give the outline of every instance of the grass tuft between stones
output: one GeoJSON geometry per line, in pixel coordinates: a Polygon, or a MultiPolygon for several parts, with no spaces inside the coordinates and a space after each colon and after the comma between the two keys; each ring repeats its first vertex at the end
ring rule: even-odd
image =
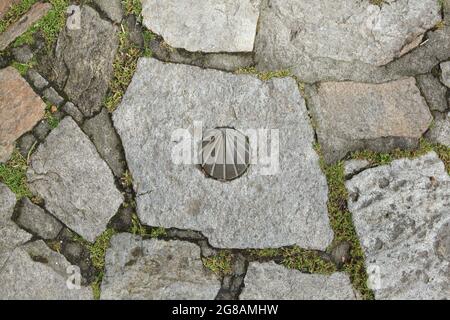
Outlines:
{"type": "Polygon", "coordinates": [[[203,258],[202,259],[204,266],[215,274],[221,276],[230,275],[232,272],[232,256],[231,251],[227,250],[222,250],[216,255],[211,257],[203,258]]]}
{"type": "Polygon", "coordinates": [[[28,167],[27,160],[20,154],[18,150],[15,150],[12,155],[11,159],[5,164],[0,163],[0,181],[9,187],[9,188],[16,196],[18,200],[25,197],[32,197],[32,194],[28,187],[27,183],[26,172],[28,167]]]}
{"type": "Polygon", "coordinates": [[[246,68],[242,68],[238,69],[235,73],[238,74],[245,74],[254,75],[263,81],[267,81],[272,79],[275,78],[280,78],[293,76],[290,70],[283,70],[264,72],[260,72],[254,67],[247,67],[246,68]]]}

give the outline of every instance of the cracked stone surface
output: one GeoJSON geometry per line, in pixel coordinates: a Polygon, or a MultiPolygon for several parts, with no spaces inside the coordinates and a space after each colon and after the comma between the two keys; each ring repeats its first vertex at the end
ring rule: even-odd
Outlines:
{"type": "Polygon", "coordinates": [[[409,149],[417,146],[419,139],[428,129],[432,121],[432,116],[425,100],[421,95],[414,78],[404,79],[382,84],[371,84],[348,82],[325,82],[318,85],[309,87],[308,94],[310,98],[309,102],[312,116],[317,126],[317,133],[319,142],[322,146],[325,160],[330,163],[340,160],[349,152],[359,150],[368,149],[379,152],[385,152],[396,148],[409,149]]]}
{"type": "Polygon", "coordinates": [[[366,170],[345,183],[349,193],[349,209],[352,213],[355,226],[366,256],[366,266],[369,275],[370,285],[378,299],[450,299],[450,280],[449,276],[450,266],[450,178],[442,162],[436,153],[432,152],[413,160],[405,159],[395,160],[392,164],[366,170]]]}
{"type": "Polygon", "coordinates": [[[120,106],[113,114],[114,124],[122,140],[137,197],[137,214],[146,225],[201,231],[215,248],[254,248],[277,247],[296,244],[304,248],[325,249],[331,242],[333,235],[327,216],[327,186],[325,178],[319,167],[318,157],[313,148],[313,131],[310,125],[304,100],[300,95],[295,81],[289,78],[272,80],[265,82],[248,75],[237,75],[182,65],[162,63],[153,59],[143,58],[139,60],[137,71],[120,106]],[[172,137],[173,131],[180,128],[192,129],[193,121],[203,121],[203,129],[225,126],[247,129],[279,129],[280,168],[276,175],[263,175],[266,168],[260,164],[252,165],[244,176],[231,182],[224,183],[209,179],[194,165],[177,165],[172,160],[172,149],[182,141],[172,137]]]}
{"type": "Polygon", "coordinates": [[[265,263],[252,262],[249,266],[245,279],[245,286],[240,296],[240,300],[355,300],[356,296],[349,279],[348,275],[341,273],[335,273],[331,275],[308,274],[302,273],[297,270],[291,270],[284,267],[273,262],[265,263]]]}
{"type": "Polygon", "coordinates": [[[450,88],[450,61],[446,62],[444,62],[440,64],[440,66],[442,74],[441,80],[443,84],[450,88]]]}
{"type": "Polygon", "coordinates": [[[6,162],[10,157],[13,151],[16,140],[26,132],[31,130],[44,115],[45,104],[41,99],[21,76],[18,71],[11,67],[0,70],[0,158],[0,162],[6,162]]]}
{"type": "Polygon", "coordinates": [[[90,287],[81,287],[78,289],[69,289],[66,283],[70,275],[66,272],[71,265],[63,256],[49,249],[43,241],[38,241],[23,245],[13,250],[9,259],[0,271],[0,299],[5,300],[84,300],[93,299],[92,291],[90,287]]]}
{"type": "Polygon", "coordinates": [[[108,222],[116,213],[123,200],[123,196],[116,188],[112,172],[99,155],[93,144],[77,125],[71,117],[66,117],[61,122],[58,127],[51,132],[43,144],[41,144],[32,156],[30,166],[27,175],[30,189],[45,200],[45,208],[66,225],[92,243],[105,229],[108,222]]]}
{"type": "Polygon", "coordinates": [[[105,275],[103,279],[101,299],[116,300],[126,299],[143,300],[162,300],[166,299],[173,300],[214,300],[220,288],[220,279],[204,267],[200,255],[200,249],[197,245],[187,242],[178,241],[144,240],[140,237],[125,233],[116,235],[111,239],[111,247],[107,250],[105,263],[106,267],[105,275]]]}
{"type": "Polygon", "coordinates": [[[123,10],[122,5],[120,0],[94,0],[94,1],[99,7],[110,19],[116,23],[120,23],[122,21],[123,15],[123,10]]]}
{"type": "Polygon", "coordinates": [[[103,20],[95,10],[88,6],[83,6],[81,9],[81,29],[73,29],[64,28],[59,36],[55,52],[55,57],[51,58],[53,65],[48,75],[58,86],[60,90],[65,92],[70,101],[78,106],[85,116],[91,117],[100,110],[110,82],[113,77],[113,63],[118,47],[118,42],[117,27],[105,20],[103,20]]]}
{"type": "Polygon", "coordinates": [[[266,0],[262,6],[258,32],[255,44],[257,67],[262,70],[290,69],[304,81],[313,82],[320,80],[337,80],[376,81],[378,77],[382,78],[386,71],[381,68],[401,55],[419,45],[425,32],[433,28],[441,19],[439,2],[432,0],[388,0],[382,6],[372,5],[369,0],[351,1],[308,0],[304,1],[288,0],[266,0]]]}
{"type": "Polygon", "coordinates": [[[249,52],[253,50],[259,14],[260,0],[225,0],[221,1],[209,0],[200,1],[194,0],[142,0],[142,6],[143,24],[154,33],[161,35],[170,46],[177,48],[182,48],[192,52],[198,51],[205,52],[249,52]]]}

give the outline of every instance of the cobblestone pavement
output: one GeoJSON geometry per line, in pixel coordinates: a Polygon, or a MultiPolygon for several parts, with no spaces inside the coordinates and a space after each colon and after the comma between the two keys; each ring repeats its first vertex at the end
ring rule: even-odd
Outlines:
{"type": "Polygon", "coordinates": [[[2,0],[0,11],[0,299],[286,299],[351,300],[358,299],[450,299],[450,0],[220,0],[140,0],[38,1],[2,0]]]}

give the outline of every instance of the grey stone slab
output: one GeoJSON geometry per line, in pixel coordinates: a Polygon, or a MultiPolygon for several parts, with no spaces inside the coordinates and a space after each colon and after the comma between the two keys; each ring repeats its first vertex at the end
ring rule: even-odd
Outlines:
{"type": "Polygon", "coordinates": [[[200,254],[200,248],[194,244],[188,242],[176,241],[144,240],[140,237],[129,234],[118,234],[111,239],[111,247],[107,250],[105,263],[106,269],[102,284],[102,290],[101,299],[110,300],[132,299],[137,300],[214,300],[220,288],[220,279],[203,266],[200,254]]]}
{"type": "Polygon", "coordinates": [[[120,0],[96,0],[94,1],[98,6],[110,19],[116,23],[120,23],[122,21],[123,17],[123,10],[122,5],[120,0]]]}
{"type": "Polygon", "coordinates": [[[157,34],[161,35],[170,46],[185,49],[192,52],[198,51],[205,52],[251,52],[253,49],[259,14],[260,0],[226,0],[222,1],[208,0],[201,1],[191,0],[167,0],[163,1],[153,0],[142,0],[142,6],[143,24],[149,29],[157,34]]]}
{"type": "Polygon", "coordinates": [[[345,176],[351,176],[370,166],[370,162],[366,160],[353,159],[351,160],[345,161],[344,166],[344,172],[345,176]]]}
{"type": "Polygon", "coordinates": [[[200,231],[207,237],[212,246],[224,248],[256,248],[277,247],[296,244],[304,248],[325,249],[333,240],[333,233],[329,225],[327,210],[328,190],[326,180],[320,169],[318,156],[313,149],[314,135],[309,120],[304,100],[300,95],[296,82],[292,78],[278,79],[264,82],[250,75],[236,75],[223,72],[176,64],[166,64],[153,59],[143,58],[139,60],[137,71],[120,106],[113,114],[114,124],[122,140],[137,196],[137,212],[142,222],[147,225],[200,231]],[[185,128],[192,133],[193,121],[201,121],[204,129],[226,126],[244,129],[279,129],[279,156],[274,157],[280,164],[272,173],[263,163],[263,155],[260,150],[259,163],[250,166],[246,174],[239,179],[226,183],[206,178],[197,165],[174,164],[172,156],[173,150],[180,147],[180,139],[172,137],[174,130],[185,128]]]}
{"type": "Polygon", "coordinates": [[[336,273],[329,275],[309,274],[301,273],[300,271],[288,269],[273,262],[264,263],[252,262],[249,266],[245,279],[245,286],[240,296],[240,300],[355,300],[356,296],[351,284],[348,276],[344,273],[336,273]]]}
{"type": "Polygon", "coordinates": [[[16,197],[6,185],[0,183],[0,271],[8,260],[12,252],[15,248],[31,239],[31,235],[18,227],[11,219],[16,203],[16,197]]]}
{"type": "Polygon", "coordinates": [[[53,66],[48,76],[57,84],[57,88],[66,94],[68,99],[79,107],[85,116],[92,116],[101,109],[105,97],[110,83],[113,77],[113,63],[118,47],[118,40],[117,27],[107,20],[103,20],[97,12],[89,6],[85,5],[80,8],[81,12],[81,28],[64,28],[59,36],[55,50],[55,56],[51,58],[53,66]]]}
{"type": "Polygon", "coordinates": [[[443,84],[450,88],[450,61],[446,62],[444,62],[440,64],[441,72],[442,72],[441,76],[441,80],[443,84]]]}
{"type": "Polygon", "coordinates": [[[71,266],[63,256],[50,250],[43,241],[37,241],[17,248],[12,252],[10,258],[0,270],[0,299],[5,300],[85,300],[94,299],[91,287],[82,287],[70,289],[67,283],[70,279],[72,270],[67,268],[71,266]]]}
{"type": "Polygon", "coordinates": [[[108,222],[116,213],[123,200],[122,194],[117,190],[112,173],[107,165],[99,156],[93,144],[70,117],[66,117],[61,122],[58,127],[51,132],[43,144],[33,153],[27,175],[30,189],[45,200],[45,208],[66,225],[92,243],[105,229],[108,222]]]}
{"type": "Polygon", "coordinates": [[[443,112],[448,109],[447,100],[447,88],[440,83],[439,79],[435,77],[431,74],[417,76],[417,83],[430,109],[430,110],[443,112]]]}
{"type": "Polygon", "coordinates": [[[436,119],[429,131],[427,132],[426,137],[429,140],[434,143],[437,143],[446,146],[450,149],[450,113],[449,113],[442,118],[436,119]]]}
{"type": "MultiPolygon", "coordinates": [[[[425,32],[433,28],[441,19],[440,6],[436,0],[389,0],[380,6],[371,4],[369,0],[357,1],[349,1],[309,0],[305,1],[287,0],[272,0],[263,3],[259,23],[259,30],[255,43],[255,56],[258,68],[262,71],[284,69],[290,69],[304,82],[349,80],[367,82],[382,82],[396,77],[397,67],[388,70],[385,66],[410,50],[416,48],[425,32]]],[[[424,63],[433,63],[434,59],[446,45],[444,41],[434,47],[433,39],[427,47],[433,50],[426,49],[424,63]]],[[[445,30],[446,38],[450,34],[445,30]]],[[[411,68],[414,64],[410,64],[407,68],[411,68]]],[[[398,61],[396,65],[403,64],[398,61]]]]}
{"type": "Polygon", "coordinates": [[[48,214],[41,208],[31,202],[28,198],[21,199],[20,206],[18,212],[19,214],[16,221],[21,227],[37,235],[43,239],[52,239],[56,238],[63,227],[61,223],[56,220],[55,218],[48,214]]]}
{"type": "Polygon", "coordinates": [[[416,147],[420,138],[428,129],[432,121],[432,116],[428,107],[417,86],[414,78],[403,79],[381,84],[372,84],[348,82],[327,82],[307,87],[311,112],[317,127],[318,140],[322,147],[325,159],[329,164],[342,159],[349,152],[359,150],[368,149],[379,152],[386,152],[395,148],[408,149],[416,147]]]}
{"type": "Polygon", "coordinates": [[[99,153],[109,166],[115,175],[115,176],[120,177],[124,174],[125,168],[124,164],[125,160],[123,157],[120,139],[115,130],[107,110],[104,107],[101,112],[93,118],[86,120],[82,127],[84,131],[95,145],[99,153]]]}
{"type": "Polygon", "coordinates": [[[39,74],[36,70],[32,69],[31,69],[27,71],[27,76],[30,80],[32,84],[36,89],[41,90],[48,86],[48,81],[39,74]]]}
{"type": "Polygon", "coordinates": [[[392,164],[366,170],[345,183],[349,193],[349,208],[366,257],[366,266],[369,277],[369,285],[373,290],[377,299],[450,299],[450,293],[450,252],[449,248],[450,230],[450,178],[443,164],[436,153],[432,152],[413,160],[405,159],[395,160],[392,164]]]}

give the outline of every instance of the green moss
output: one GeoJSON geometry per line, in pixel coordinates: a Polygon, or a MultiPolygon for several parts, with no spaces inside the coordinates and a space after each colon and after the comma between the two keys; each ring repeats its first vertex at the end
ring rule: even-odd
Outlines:
{"type": "Polygon", "coordinates": [[[135,213],[132,216],[132,223],[130,232],[135,235],[139,235],[143,237],[149,235],[146,227],[142,225],[139,219],[135,213]]]}
{"type": "Polygon", "coordinates": [[[161,238],[167,236],[167,233],[166,229],[162,228],[153,228],[150,233],[150,237],[155,238],[161,238]]]}
{"type": "Polygon", "coordinates": [[[264,72],[258,72],[255,67],[250,67],[246,68],[243,68],[239,69],[234,73],[239,74],[248,74],[257,76],[260,80],[266,81],[275,78],[280,78],[292,76],[292,74],[290,70],[283,70],[264,72]]]}
{"type": "Polygon", "coordinates": [[[315,251],[302,249],[297,246],[290,247],[275,249],[255,249],[248,252],[252,259],[263,260],[279,260],[285,267],[307,273],[330,274],[336,271],[336,267],[332,262],[324,260],[319,253],[315,251]]]}
{"type": "Polygon", "coordinates": [[[19,20],[23,14],[24,14],[39,0],[22,0],[17,4],[13,5],[8,11],[0,22],[0,33],[2,33],[12,24],[19,20]]]}
{"type": "Polygon", "coordinates": [[[112,229],[107,229],[97,238],[93,244],[88,244],[88,246],[90,253],[91,260],[94,267],[99,270],[104,270],[105,262],[105,257],[106,251],[110,245],[110,241],[112,237],[116,234],[116,231],[112,229]]]}
{"type": "Polygon", "coordinates": [[[69,0],[48,0],[47,2],[51,3],[52,7],[46,15],[38,21],[22,35],[16,39],[13,45],[16,47],[25,44],[29,44],[33,43],[33,36],[37,31],[41,31],[46,41],[47,47],[49,50],[56,40],[58,36],[60,31],[64,26],[66,22],[66,9],[69,4],[69,0]]]}
{"type": "Polygon", "coordinates": [[[12,192],[16,194],[17,199],[20,199],[24,197],[32,197],[32,194],[27,185],[26,172],[28,167],[26,159],[16,150],[15,150],[12,155],[11,159],[5,164],[0,164],[0,181],[6,185],[10,188],[12,192]]]}
{"type": "Polygon", "coordinates": [[[131,15],[140,16],[142,9],[142,5],[140,0],[122,0],[122,5],[126,14],[127,15],[131,15]]]}
{"type": "Polygon", "coordinates": [[[450,175],[450,148],[442,145],[437,144],[433,144],[429,142],[425,139],[421,139],[419,143],[419,148],[412,150],[403,150],[397,149],[392,151],[388,153],[379,153],[371,151],[358,151],[351,154],[350,157],[352,159],[361,159],[369,161],[373,165],[384,165],[389,164],[393,161],[398,159],[405,158],[413,159],[421,156],[432,151],[435,151],[443,162],[446,167],[447,171],[450,175]]]}
{"type": "Polygon", "coordinates": [[[92,290],[93,292],[93,296],[95,300],[100,300],[101,294],[101,285],[104,274],[103,272],[100,272],[95,280],[91,285],[92,290]]]}
{"type": "Polygon", "coordinates": [[[231,274],[232,270],[232,256],[230,251],[226,250],[222,250],[216,255],[211,257],[205,258],[202,259],[203,263],[206,268],[210,270],[217,275],[222,276],[231,274]]]}
{"type": "Polygon", "coordinates": [[[320,157],[320,162],[322,169],[326,176],[329,189],[328,211],[329,213],[330,223],[335,235],[334,244],[344,241],[351,243],[352,247],[350,254],[351,258],[349,262],[343,268],[349,275],[353,285],[361,294],[364,299],[374,299],[374,293],[368,288],[367,283],[368,277],[365,268],[365,257],[358,237],[352,221],[352,216],[347,207],[348,194],[345,185],[345,181],[344,166],[342,162],[332,165],[326,165],[321,152],[320,146],[316,144],[315,148],[320,157]]]}

